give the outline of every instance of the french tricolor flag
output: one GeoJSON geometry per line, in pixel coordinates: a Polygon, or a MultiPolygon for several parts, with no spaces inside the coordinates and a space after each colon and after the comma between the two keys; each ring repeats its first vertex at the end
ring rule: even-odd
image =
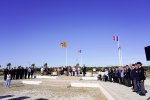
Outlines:
{"type": "Polygon", "coordinates": [[[113,40],[115,41],[119,41],[119,36],[113,36],[113,40]]]}

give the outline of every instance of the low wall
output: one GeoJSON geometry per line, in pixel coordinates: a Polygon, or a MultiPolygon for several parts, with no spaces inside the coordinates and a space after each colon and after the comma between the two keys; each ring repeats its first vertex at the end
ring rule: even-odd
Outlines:
{"type": "Polygon", "coordinates": [[[96,77],[82,77],[82,80],[98,80],[98,78],[96,77]]]}
{"type": "Polygon", "coordinates": [[[23,84],[30,84],[35,85],[39,85],[43,82],[41,81],[22,81],[23,84]]]}
{"type": "Polygon", "coordinates": [[[49,79],[55,79],[59,76],[36,76],[36,78],[49,79]]]}

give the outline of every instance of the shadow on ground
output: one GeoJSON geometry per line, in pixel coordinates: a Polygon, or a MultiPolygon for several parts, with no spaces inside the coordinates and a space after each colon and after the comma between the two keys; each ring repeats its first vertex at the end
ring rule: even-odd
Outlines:
{"type": "Polygon", "coordinates": [[[38,99],[35,100],[47,100],[49,99],[40,98],[38,99]]]}
{"type": "Polygon", "coordinates": [[[29,98],[31,97],[23,96],[21,97],[20,97],[9,99],[7,100],[24,100],[29,98]]]}
{"type": "Polygon", "coordinates": [[[6,95],[4,96],[0,96],[0,100],[3,99],[15,96],[13,95],[6,95]]]}
{"type": "MultiPolygon", "coordinates": [[[[9,100],[23,100],[31,98],[27,96],[23,96],[14,98],[13,99],[14,95],[6,95],[4,96],[0,96],[0,100],[1,100],[5,99],[6,100],[6,99],[9,100]],[[12,99],[7,99],[9,98],[10,98],[12,99]]],[[[37,100],[49,100],[44,98],[40,98],[38,99],[34,99],[37,100]]]]}

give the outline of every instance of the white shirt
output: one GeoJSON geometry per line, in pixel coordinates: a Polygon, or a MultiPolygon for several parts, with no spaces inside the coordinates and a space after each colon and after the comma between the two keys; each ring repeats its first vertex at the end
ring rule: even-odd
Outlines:
{"type": "Polygon", "coordinates": [[[11,79],[11,75],[9,73],[7,76],[7,80],[10,80],[11,79]]]}
{"type": "Polygon", "coordinates": [[[106,71],[105,70],[104,75],[108,76],[108,71],[106,71]]]}
{"type": "Polygon", "coordinates": [[[31,70],[32,69],[28,68],[28,72],[31,72],[31,70]]]}

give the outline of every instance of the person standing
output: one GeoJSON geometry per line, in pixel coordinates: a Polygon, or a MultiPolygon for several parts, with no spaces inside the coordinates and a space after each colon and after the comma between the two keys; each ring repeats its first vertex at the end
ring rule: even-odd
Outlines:
{"type": "Polygon", "coordinates": [[[104,81],[107,82],[108,80],[108,71],[109,70],[105,69],[104,76],[104,81]]]}
{"type": "Polygon", "coordinates": [[[133,76],[135,67],[135,64],[132,64],[132,67],[131,71],[130,76],[132,83],[132,89],[134,90],[133,76]]]}
{"type": "Polygon", "coordinates": [[[83,76],[85,76],[86,72],[86,66],[84,64],[83,69],[83,76]]]}
{"type": "Polygon", "coordinates": [[[128,87],[131,87],[131,79],[130,78],[131,70],[127,64],[126,68],[127,68],[126,72],[127,84],[128,87]]]}
{"type": "Polygon", "coordinates": [[[41,67],[41,75],[44,75],[44,67],[41,67]]]}
{"type": "Polygon", "coordinates": [[[121,77],[121,73],[122,71],[120,66],[117,70],[118,81],[120,85],[121,83],[122,85],[121,77]]]}
{"type": "Polygon", "coordinates": [[[24,70],[25,77],[24,75],[25,79],[27,79],[28,69],[28,68],[27,66],[24,70]]]}
{"type": "Polygon", "coordinates": [[[78,72],[78,76],[80,76],[81,70],[81,68],[79,66],[77,70],[78,72]]]}
{"type": "Polygon", "coordinates": [[[29,66],[28,71],[28,79],[30,79],[31,72],[31,68],[29,66]]]}
{"type": "Polygon", "coordinates": [[[134,87],[133,92],[135,92],[139,93],[140,92],[139,83],[139,78],[140,80],[139,75],[139,69],[136,63],[135,66],[135,67],[132,71],[132,75],[134,87]]]}
{"type": "Polygon", "coordinates": [[[115,70],[114,75],[115,73],[114,78],[115,83],[119,83],[118,77],[119,79],[118,72],[118,67],[116,67],[115,70]]]}
{"type": "Polygon", "coordinates": [[[14,79],[14,69],[12,67],[10,71],[11,76],[11,80],[14,79]]]}
{"type": "Polygon", "coordinates": [[[24,67],[21,68],[22,75],[22,79],[24,79],[25,76],[24,67]]]}
{"type": "Polygon", "coordinates": [[[72,69],[73,76],[75,76],[75,74],[76,68],[74,66],[72,69]]]}
{"type": "Polygon", "coordinates": [[[124,86],[125,84],[125,78],[124,80],[125,74],[125,67],[123,67],[121,73],[121,82],[124,86]]]}
{"type": "Polygon", "coordinates": [[[31,78],[33,78],[34,72],[34,68],[31,68],[31,78]]]}
{"type": "Polygon", "coordinates": [[[20,72],[19,71],[19,66],[16,71],[16,79],[19,79],[20,72]]]}
{"type": "Polygon", "coordinates": [[[11,76],[9,72],[8,72],[6,80],[6,88],[10,88],[11,78],[11,76]]]}
{"type": "Polygon", "coordinates": [[[7,75],[9,71],[7,67],[5,70],[4,68],[4,80],[6,80],[7,79],[7,75]]]}
{"type": "Polygon", "coordinates": [[[113,72],[111,68],[109,68],[108,73],[108,77],[110,82],[112,82],[113,72]]]}
{"type": "Polygon", "coordinates": [[[114,84],[116,81],[115,72],[116,72],[115,68],[112,68],[112,77],[114,84]]]}
{"type": "Polygon", "coordinates": [[[20,66],[20,79],[23,79],[24,72],[23,67],[20,66]]]}
{"type": "Polygon", "coordinates": [[[17,71],[16,67],[14,67],[14,74],[13,79],[16,79],[17,71]]]}
{"type": "Polygon", "coordinates": [[[144,81],[146,78],[144,74],[145,74],[145,71],[143,67],[142,68],[142,63],[141,62],[137,62],[137,66],[139,67],[139,81],[140,91],[139,95],[144,96],[146,94],[145,91],[144,81]]]}

